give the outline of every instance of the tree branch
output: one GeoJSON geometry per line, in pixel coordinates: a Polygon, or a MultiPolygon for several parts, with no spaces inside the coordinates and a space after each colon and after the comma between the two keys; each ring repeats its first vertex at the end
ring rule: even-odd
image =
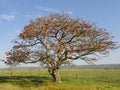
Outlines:
{"type": "Polygon", "coordinates": [[[20,44],[22,45],[16,45],[12,47],[14,48],[20,48],[33,46],[38,44],[41,43],[36,41],[38,40],[34,41],[34,43],[32,44],[24,45],[20,44]]]}

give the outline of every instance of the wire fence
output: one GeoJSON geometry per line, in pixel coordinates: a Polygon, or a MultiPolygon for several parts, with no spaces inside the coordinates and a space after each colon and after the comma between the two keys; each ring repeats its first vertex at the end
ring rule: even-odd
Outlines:
{"type": "MultiPolygon", "coordinates": [[[[21,77],[28,76],[29,77],[30,76],[45,77],[52,78],[50,74],[48,73],[47,69],[18,69],[20,70],[14,69],[7,69],[5,70],[0,70],[0,77],[17,77],[17,76],[21,77]]],[[[72,70],[67,70],[69,69],[65,70],[61,70],[60,73],[60,77],[65,80],[72,79],[77,80],[79,77],[77,70],[76,73],[74,69],[74,73],[72,70]]]]}
{"type": "MultiPolygon", "coordinates": [[[[60,76],[62,80],[69,81],[76,80],[80,81],[78,80],[93,81],[95,80],[100,81],[106,81],[104,80],[112,81],[110,80],[114,81],[117,80],[115,81],[120,81],[119,79],[120,77],[120,71],[119,69],[115,70],[111,69],[112,70],[98,69],[100,70],[92,69],[61,69],[60,72],[60,76]]],[[[42,77],[40,78],[44,77],[52,79],[51,75],[48,73],[47,69],[7,69],[3,70],[0,70],[0,77],[18,77],[16,76],[23,77],[31,77],[29,76],[36,77],[42,77]]]]}

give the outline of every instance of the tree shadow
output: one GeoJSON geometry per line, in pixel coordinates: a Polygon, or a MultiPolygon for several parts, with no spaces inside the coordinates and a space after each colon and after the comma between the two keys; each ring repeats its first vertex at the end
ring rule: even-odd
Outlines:
{"type": "Polygon", "coordinates": [[[11,76],[13,77],[9,76],[0,76],[0,83],[9,83],[17,85],[23,86],[27,87],[25,86],[31,86],[29,85],[35,86],[42,85],[49,81],[52,81],[51,77],[39,76],[11,76]]]}

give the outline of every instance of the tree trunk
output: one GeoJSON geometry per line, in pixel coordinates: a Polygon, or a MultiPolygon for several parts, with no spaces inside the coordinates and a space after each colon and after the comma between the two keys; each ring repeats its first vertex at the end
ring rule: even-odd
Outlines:
{"type": "Polygon", "coordinates": [[[61,79],[59,73],[59,69],[51,69],[53,70],[48,70],[48,71],[53,78],[53,82],[54,81],[58,83],[61,83],[61,79]]]}

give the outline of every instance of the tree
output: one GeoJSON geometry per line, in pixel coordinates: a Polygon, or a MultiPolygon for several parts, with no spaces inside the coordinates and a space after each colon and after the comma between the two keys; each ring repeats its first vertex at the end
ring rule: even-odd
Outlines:
{"type": "Polygon", "coordinates": [[[112,41],[113,37],[114,36],[111,36],[109,32],[108,32],[104,29],[97,27],[95,24],[91,23],[91,24],[79,18],[72,18],[65,14],[60,14],[56,13],[58,14],[52,14],[48,16],[44,16],[36,19],[35,21],[31,20],[29,24],[25,26],[23,31],[19,34],[18,38],[14,41],[15,45],[13,46],[12,50],[6,53],[7,57],[6,64],[10,65],[14,64],[25,63],[35,63],[39,62],[46,65],[48,69],[48,71],[55,81],[60,83],[61,81],[59,74],[59,72],[61,65],[70,63],[72,61],[79,60],[83,60],[90,64],[94,61],[98,60],[99,56],[108,54],[110,50],[113,50],[118,48],[117,43],[112,41]]]}

